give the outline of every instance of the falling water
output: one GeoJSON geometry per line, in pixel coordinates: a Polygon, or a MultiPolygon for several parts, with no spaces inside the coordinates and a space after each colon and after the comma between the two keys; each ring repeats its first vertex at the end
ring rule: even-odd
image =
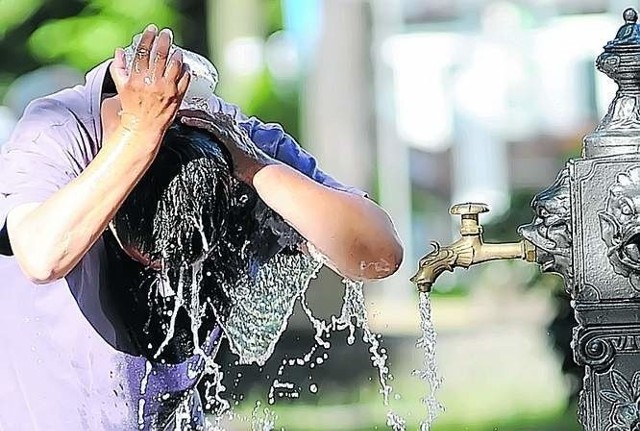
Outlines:
{"type": "MultiPolygon", "coordinates": [[[[351,345],[355,343],[355,333],[358,328],[363,332],[363,341],[368,344],[372,363],[377,368],[379,383],[384,405],[389,406],[389,396],[393,389],[387,381],[393,379],[386,364],[387,357],[386,350],[380,347],[380,335],[373,333],[369,327],[363,289],[363,283],[344,278],[345,292],[341,312],[338,317],[332,315],[330,323],[314,316],[304,296],[302,306],[315,330],[315,340],[317,344],[302,358],[287,361],[289,365],[303,365],[311,361],[318,347],[329,349],[331,344],[327,339],[333,331],[341,331],[348,330],[347,343],[351,345]]],[[[387,412],[387,424],[395,431],[405,430],[405,420],[391,410],[387,412]]],[[[326,357],[316,357],[316,363],[321,363],[326,357]]],[[[282,374],[282,369],[288,364],[285,360],[278,373],[282,374]]],[[[317,391],[317,386],[313,385],[311,391],[317,391]]]]}
{"type": "MultiPolygon", "coordinates": [[[[276,398],[298,398],[302,388],[295,383],[282,380],[283,371],[289,366],[308,366],[312,368],[328,360],[328,353],[323,352],[331,347],[329,340],[333,331],[347,331],[347,344],[355,344],[357,330],[362,330],[362,340],[369,345],[370,359],[376,368],[384,405],[389,407],[389,397],[393,390],[388,381],[392,379],[387,364],[387,352],[380,344],[380,335],[374,333],[369,326],[362,282],[344,279],[345,290],[340,315],[331,317],[328,322],[314,316],[306,300],[306,290],[318,271],[322,262],[317,255],[312,258],[301,256],[281,256],[277,255],[272,262],[274,266],[267,265],[260,269],[250,283],[245,278],[225,288],[236,305],[231,314],[221,319],[232,348],[239,357],[238,364],[255,363],[262,365],[271,355],[275,344],[284,330],[297,298],[301,298],[302,307],[314,327],[316,345],[303,357],[283,360],[268,394],[268,403],[273,404],[276,398]]],[[[231,419],[235,416],[228,401],[224,400],[221,395],[226,389],[222,384],[222,371],[211,355],[207,355],[202,349],[197,329],[201,322],[202,305],[185,301],[180,298],[197,296],[203,275],[200,262],[183,271],[181,275],[189,273],[189,277],[180,277],[175,286],[168,286],[169,278],[163,277],[159,282],[177,293],[176,301],[167,315],[174,317],[180,307],[188,309],[192,324],[193,344],[196,348],[195,353],[204,358],[204,374],[208,377],[204,384],[204,408],[212,414],[207,425],[207,430],[218,431],[223,430],[223,419],[231,419]],[[183,295],[187,289],[192,295],[183,295]]],[[[421,297],[422,328],[424,333],[417,346],[425,349],[425,369],[415,373],[429,382],[433,392],[440,384],[435,367],[433,345],[435,333],[430,325],[430,309],[427,297],[421,297]]],[[[278,416],[268,408],[257,404],[251,419],[251,430],[272,430],[278,416]]],[[[393,431],[405,431],[407,422],[400,416],[389,409],[387,416],[387,424],[393,431]]],[[[421,430],[427,431],[439,405],[432,396],[425,399],[430,412],[429,418],[422,426],[421,430]]],[[[158,355],[174,334],[175,319],[171,318],[166,336],[158,349],[158,355]]],[[[318,385],[312,382],[307,389],[312,393],[317,393],[318,385]]]]}
{"type": "Polygon", "coordinates": [[[438,372],[436,357],[436,332],[433,324],[431,312],[431,301],[428,293],[424,292],[420,294],[419,312],[421,321],[420,326],[422,334],[416,343],[416,347],[424,352],[424,356],[422,369],[414,370],[413,374],[426,382],[429,388],[426,396],[422,399],[422,403],[427,407],[427,418],[420,425],[420,431],[430,431],[433,422],[440,413],[444,411],[444,407],[437,400],[435,396],[436,392],[441,386],[443,381],[438,372]]]}

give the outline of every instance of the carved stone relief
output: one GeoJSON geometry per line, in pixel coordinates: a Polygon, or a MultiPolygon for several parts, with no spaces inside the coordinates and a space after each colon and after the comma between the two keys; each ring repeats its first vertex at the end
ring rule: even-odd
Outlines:
{"type": "Polygon", "coordinates": [[[536,195],[531,205],[536,215],[534,220],[531,224],[520,227],[519,231],[520,235],[535,245],[537,253],[537,261],[543,272],[549,272],[558,273],[564,277],[567,286],[571,286],[573,282],[572,249],[572,230],[569,179],[569,170],[566,168],[561,171],[553,184],[547,189],[536,195]]]}
{"type": "Polygon", "coordinates": [[[615,182],[609,189],[609,196],[604,209],[598,213],[600,221],[601,235],[607,247],[607,255],[615,273],[627,277],[634,288],[640,291],[640,167],[633,167],[625,172],[618,174],[615,182]]]}

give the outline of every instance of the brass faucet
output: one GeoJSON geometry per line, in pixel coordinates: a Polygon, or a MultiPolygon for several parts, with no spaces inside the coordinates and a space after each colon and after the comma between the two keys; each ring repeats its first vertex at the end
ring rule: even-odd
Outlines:
{"type": "Polygon", "coordinates": [[[419,263],[419,268],[416,274],[411,278],[411,282],[415,283],[420,292],[430,292],[437,278],[445,271],[452,271],[457,267],[468,268],[473,265],[488,261],[506,259],[521,259],[530,262],[536,262],[536,253],[534,245],[526,240],[515,243],[484,243],[482,236],[483,229],[479,222],[479,214],[489,211],[488,205],[480,203],[466,203],[453,206],[450,210],[450,215],[461,215],[460,238],[448,247],[442,247],[438,242],[432,242],[434,250],[422,258],[419,263]]]}

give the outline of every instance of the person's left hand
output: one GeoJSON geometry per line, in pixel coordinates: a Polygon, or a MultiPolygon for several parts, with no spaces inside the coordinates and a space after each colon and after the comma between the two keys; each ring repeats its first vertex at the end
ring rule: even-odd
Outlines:
{"type": "Polygon", "coordinates": [[[210,114],[199,110],[180,110],[177,115],[181,123],[187,126],[203,129],[214,135],[228,150],[232,159],[235,177],[250,185],[252,184],[254,175],[265,166],[275,163],[273,159],[265,153],[252,142],[248,135],[230,115],[218,112],[210,114]]]}

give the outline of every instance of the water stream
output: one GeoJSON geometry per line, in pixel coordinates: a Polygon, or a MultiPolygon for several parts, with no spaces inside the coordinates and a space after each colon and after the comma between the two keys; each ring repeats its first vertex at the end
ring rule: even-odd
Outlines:
{"type": "Polygon", "coordinates": [[[420,294],[419,307],[421,336],[416,343],[416,347],[424,353],[422,368],[412,371],[414,375],[425,381],[428,387],[428,392],[422,401],[427,410],[427,417],[420,423],[420,431],[430,431],[433,422],[444,409],[442,405],[436,398],[436,393],[443,381],[439,374],[436,359],[436,342],[437,334],[432,320],[431,301],[429,293],[423,292],[420,294]]]}

